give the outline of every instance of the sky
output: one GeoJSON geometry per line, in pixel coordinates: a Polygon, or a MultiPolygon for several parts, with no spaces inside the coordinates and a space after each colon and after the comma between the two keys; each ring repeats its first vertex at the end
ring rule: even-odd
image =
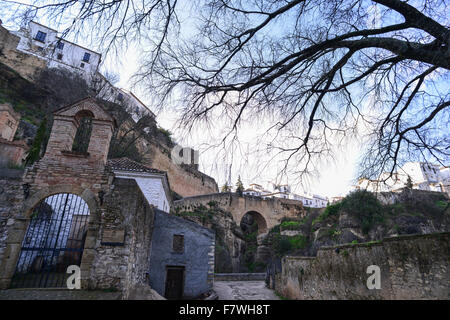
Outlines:
{"type": "MultiPolygon", "coordinates": [[[[101,72],[112,71],[120,75],[120,80],[116,86],[132,91],[156,114],[159,126],[171,131],[176,142],[185,147],[191,147],[200,151],[200,170],[214,178],[220,187],[228,181],[234,186],[240,175],[245,187],[252,183],[256,183],[266,186],[268,182],[275,182],[279,184],[290,184],[295,193],[307,192],[330,197],[335,196],[343,196],[348,193],[355,181],[358,160],[363,146],[359,140],[351,137],[347,139],[346,144],[334,150],[335,159],[326,159],[319,163],[313,163],[317,171],[311,176],[302,177],[301,181],[288,176],[281,179],[277,178],[277,174],[282,164],[276,161],[270,161],[271,156],[264,152],[263,143],[257,143],[258,136],[263,133],[270,123],[269,119],[265,119],[243,122],[239,129],[240,145],[235,145],[227,149],[219,148],[208,148],[212,144],[218,144],[226,129],[218,118],[215,122],[213,127],[197,127],[188,135],[178,125],[177,120],[179,115],[169,108],[159,112],[152,107],[151,98],[146,95],[145,88],[132,86],[131,78],[135,72],[139,70],[139,45],[129,46],[126,51],[119,52],[119,56],[115,57],[109,56],[104,57],[101,72]],[[262,147],[255,153],[255,145],[262,147]]],[[[77,38],[76,42],[82,46],[91,47],[90,41],[81,37],[77,38]]],[[[56,28],[52,23],[43,19],[37,19],[38,22],[51,27],[56,28]]],[[[7,26],[17,30],[17,26],[8,25],[7,19],[3,19],[7,26]]]]}
{"type": "MultiPolygon", "coordinates": [[[[214,178],[220,187],[229,180],[234,187],[240,174],[245,188],[252,183],[257,183],[267,187],[269,182],[277,182],[281,184],[290,184],[294,192],[300,193],[305,192],[331,197],[336,196],[344,196],[351,190],[351,186],[355,184],[355,179],[359,154],[362,146],[357,139],[352,139],[344,146],[337,151],[334,160],[325,161],[318,166],[318,173],[310,177],[304,177],[301,183],[296,179],[277,181],[277,173],[282,164],[272,162],[261,171],[259,165],[266,162],[263,156],[256,159],[253,155],[251,146],[264,129],[256,131],[254,123],[245,123],[241,125],[239,136],[242,147],[233,152],[233,159],[230,159],[230,153],[218,148],[206,150],[206,145],[214,141],[218,143],[225,129],[219,126],[212,129],[209,134],[205,134],[205,128],[200,128],[189,135],[185,134],[184,130],[180,129],[177,124],[178,114],[169,110],[159,111],[153,109],[157,117],[158,125],[171,131],[176,142],[185,147],[189,147],[199,150],[200,170],[214,178]],[[231,178],[229,173],[231,163],[231,178]]],[[[137,49],[132,47],[123,54],[122,65],[115,70],[120,76],[120,80],[117,86],[131,90],[136,93],[148,106],[152,105],[141,88],[132,87],[131,77],[139,68],[139,54],[137,49]]],[[[104,65],[107,69],[111,69],[115,62],[106,61],[104,65]]]]}

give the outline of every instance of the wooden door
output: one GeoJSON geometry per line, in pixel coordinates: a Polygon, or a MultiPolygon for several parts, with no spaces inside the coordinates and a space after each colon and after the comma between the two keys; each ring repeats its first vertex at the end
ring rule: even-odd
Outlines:
{"type": "Polygon", "coordinates": [[[167,267],[166,281],[165,290],[165,297],[168,299],[180,299],[183,297],[184,285],[184,277],[185,267],[167,267]]]}

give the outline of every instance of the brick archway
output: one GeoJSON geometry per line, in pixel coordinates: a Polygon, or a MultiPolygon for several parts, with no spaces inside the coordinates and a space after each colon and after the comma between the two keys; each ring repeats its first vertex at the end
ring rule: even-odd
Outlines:
{"type": "Polygon", "coordinates": [[[0,288],[9,288],[20,254],[23,240],[30,222],[30,217],[35,207],[42,201],[50,196],[61,193],[68,193],[76,195],[80,197],[85,201],[89,208],[90,213],[88,222],[88,226],[81,264],[81,282],[82,288],[88,288],[88,280],[94,256],[94,248],[98,233],[98,225],[100,221],[100,209],[95,194],[89,189],[84,189],[79,186],[69,185],[52,185],[54,186],[42,188],[28,197],[24,203],[20,215],[15,218],[13,232],[7,237],[5,253],[1,264],[3,268],[0,272],[0,288]]]}

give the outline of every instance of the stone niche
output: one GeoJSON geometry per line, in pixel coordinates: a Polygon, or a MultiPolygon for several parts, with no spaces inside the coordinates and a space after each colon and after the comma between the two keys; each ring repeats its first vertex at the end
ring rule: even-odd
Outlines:
{"type": "Polygon", "coordinates": [[[95,103],[95,99],[87,98],[76,103],[58,110],[54,114],[54,120],[52,129],[43,160],[49,162],[63,163],[72,165],[85,165],[99,167],[104,167],[106,163],[110,142],[115,125],[115,120],[111,116],[95,103]],[[87,117],[91,119],[91,127],[89,144],[86,152],[77,152],[73,150],[74,141],[77,131],[81,129],[81,120],[87,117]]]}

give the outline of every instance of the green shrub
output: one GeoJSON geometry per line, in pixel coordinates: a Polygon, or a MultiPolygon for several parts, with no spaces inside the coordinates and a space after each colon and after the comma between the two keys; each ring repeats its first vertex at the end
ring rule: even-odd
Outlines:
{"type": "Polygon", "coordinates": [[[161,133],[167,138],[169,142],[173,143],[172,136],[172,132],[171,132],[168,130],[158,126],[157,130],[161,133]]]}
{"type": "Polygon", "coordinates": [[[338,215],[340,210],[341,210],[342,204],[340,201],[339,203],[328,205],[322,213],[312,221],[312,225],[313,225],[326,219],[331,216],[336,216],[338,215]]]}
{"type": "Polygon", "coordinates": [[[280,231],[280,225],[278,225],[274,226],[274,227],[270,229],[269,233],[278,233],[279,235],[280,231]]]}
{"type": "Polygon", "coordinates": [[[284,230],[297,230],[301,228],[302,223],[298,221],[285,221],[281,223],[281,228],[284,230]]]}
{"type": "Polygon", "coordinates": [[[338,214],[342,206],[342,204],[340,201],[339,203],[333,204],[329,204],[325,209],[323,214],[327,215],[325,216],[330,216],[334,215],[334,216],[338,214]]]}
{"type": "Polygon", "coordinates": [[[289,252],[291,250],[292,246],[291,242],[286,238],[288,237],[275,233],[272,239],[272,247],[273,253],[274,251],[277,256],[282,256],[289,252]]]}
{"type": "Polygon", "coordinates": [[[449,202],[448,201],[440,200],[435,203],[436,205],[437,206],[444,209],[448,206],[449,202]]]}
{"type": "Polygon", "coordinates": [[[40,124],[36,134],[29,152],[27,156],[25,161],[26,165],[30,165],[32,164],[39,159],[41,153],[41,149],[46,139],[46,134],[47,130],[46,128],[47,124],[47,120],[45,118],[40,124]]]}
{"type": "Polygon", "coordinates": [[[257,233],[256,231],[245,235],[245,238],[246,242],[256,242],[257,240],[257,233]]]}
{"type": "Polygon", "coordinates": [[[297,235],[295,236],[289,237],[288,240],[292,249],[301,249],[305,247],[307,243],[306,237],[302,235],[297,235]]]}
{"type": "Polygon", "coordinates": [[[383,209],[384,209],[382,205],[373,193],[369,192],[365,190],[359,190],[349,194],[349,195],[342,200],[341,204],[344,211],[356,217],[360,221],[363,233],[367,234],[375,223],[384,223],[383,209]]]}
{"type": "Polygon", "coordinates": [[[210,201],[207,203],[209,207],[210,206],[212,208],[218,207],[216,206],[218,205],[217,201],[211,200],[213,201],[210,201]]]}

